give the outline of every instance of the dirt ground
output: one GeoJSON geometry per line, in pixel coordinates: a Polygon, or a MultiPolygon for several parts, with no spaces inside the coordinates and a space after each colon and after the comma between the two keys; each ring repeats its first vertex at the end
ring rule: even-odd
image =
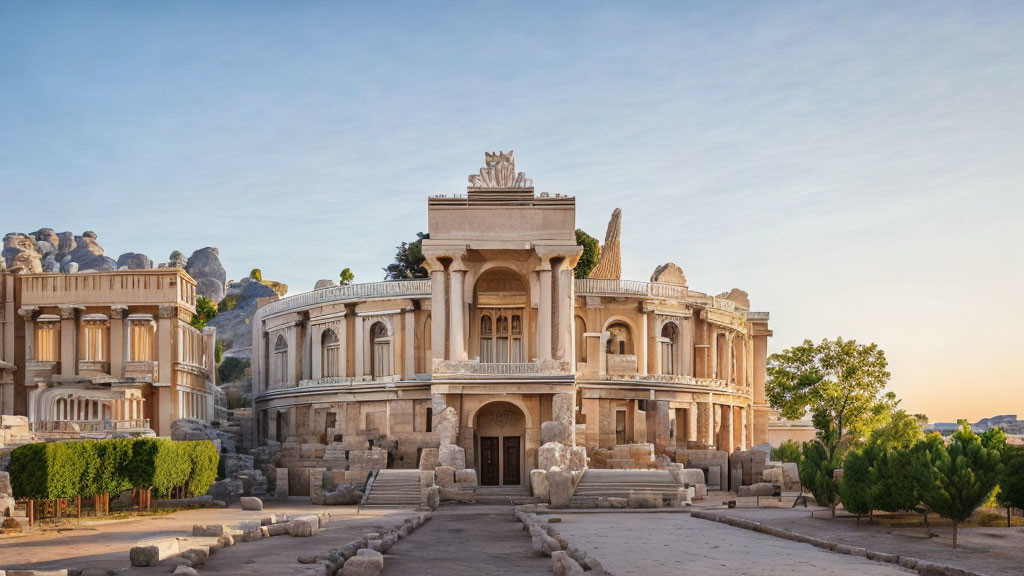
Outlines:
{"type": "MultiPolygon", "coordinates": [[[[239,508],[190,510],[124,521],[97,523],[79,528],[54,530],[14,537],[0,538],[0,569],[123,568],[130,566],[128,550],[139,541],[161,538],[190,536],[193,524],[225,524],[230,526],[249,521],[256,521],[271,514],[287,514],[328,512],[332,521],[317,536],[305,538],[282,536],[237,545],[217,552],[202,570],[203,574],[286,574],[298,572],[296,557],[301,554],[322,553],[381,527],[397,524],[416,513],[410,510],[376,509],[357,513],[354,506],[312,506],[306,498],[296,497],[283,502],[267,502],[265,511],[243,511],[239,508]]],[[[171,571],[168,566],[130,570],[128,574],[160,574],[171,571]]]]}

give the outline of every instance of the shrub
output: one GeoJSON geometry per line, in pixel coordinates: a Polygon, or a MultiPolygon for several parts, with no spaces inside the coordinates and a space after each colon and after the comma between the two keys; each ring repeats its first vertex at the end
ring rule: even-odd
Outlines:
{"type": "Polygon", "coordinates": [[[786,440],[777,448],[771,449],[771,456],[773,460],[784,462],[791,462],[799,464],[802,459],[800,444],[792,440],[786,440]]]}
{"type": "Polygon", "coordinates": [[[250,365],[250,361],[234,357],[225,357],[217,369],[218,371],[218,382],[222,384],[238,382],[243,382],[245,379],[246,371],[250,365]]]}
{"type": "Polygon", "coordinates": [[[223,313],[234,309],[236,306],[240,297],[238,294],[232,294],[224,297],[218,304],[218,313],[223,313]]]}
{"type": "Polygon", "coordinates": [[[258,282],[262,282],[262,274],[261,269],[255,268],[250,271],[249,277],[250,279],[258,282]]]}
{"type": "Polygon", "coordinates": [[[869,514],[872,510],[871,493],[872,486],[871,481],[872,453],[868,451],[855,450],[848,453],[844,461],[842,478],[839,484],[839,496],[845,510],[849,513],[859,515],[869,514]]]}
{"type": "Polygon", "coordinates": [[[835,479],[835,472],[838,468],[837,460],[823,442],[815,440],[803,443],[803,458],[798,468],[801,483],[809,490],[814,497],[818,505],[830,508],[833,518],[835,515],[835,509],[839,502],[839,495],[838,484],[835,479]]]}

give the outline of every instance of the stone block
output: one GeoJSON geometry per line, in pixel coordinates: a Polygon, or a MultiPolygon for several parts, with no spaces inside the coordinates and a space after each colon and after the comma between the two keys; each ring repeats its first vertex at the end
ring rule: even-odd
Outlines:
{"type": "Polygon", "coordinates": [[[6,516],[13,516],[16,503],[13,497],[9,496],[0,496],[0,520],[6,516]]]}
{"type": "Polygon", "coordinates": [[[706,497],[708,492],[706,483],[699,483],[693,486],[695,490],[694,499],[701,499],[706,497]]]}
{"type": "Polygon", "coordinates": [[[763,482],[747,486],[740,486],[736,494],[741,497],[768,496],[776,496],[781,493],[778,485],[763,482]]]}
{"type": "Polygon", "coordinates": [[[356,555],[351,557],[346,560],[340,572],[340,576],[378,576],[382,573],[384,566],[384,556],[379,552],[371,549],[365,548],[359,550],[356,555]]]}
{"type": "Polygon", "coordinates": [[[230,532],[229,528],[225,525],[194,525],[192,531],[192,536],[197,537],[218,537],[230,532]]]}
{"type": "Polygon", "coordinates": [[[568,469],[570,462],[570,454],[569,447],[563,444],[554,442],[542,444],[538,450],[538,468],[545,470],[549,470],[553,467],[557,467],[561,469],[568,469]]]}
{"type": "Polygon", "coordinates": [[[662,504],[662,498],[660,494],[643,492],[635,492],[629,494],[628,501],[629,508],[659,508],[662,504]]]}
{"type": "Polygon", "coordinates": [[[260,524],[262,526],[269,526],[277,523],[277,519],[276,515],[272,514],[272,515],[262,518],[261,517],[260,524]]]}
{"type": "Polygon", "coordinates": [[[453,407],[447,407],[439,412],[433,412],[433,429],[437,434],[440,445],[451,444],[455,444],[459,426],[457,413],[453,407]]]}
{"type": "Polygon", "coordinates": [[[289,533],[288,523],[278,523],[267,527],[269,536],[277,536],[284,535],[289,533]]]}
{"type": "Polygon", "coordinates": [[[158,565],[162,561],[178,554],[179,550],[178,540],[173,538],[157,540],[141,543],[131,548],[129,553],[131,566],[136,567],[145,567],[158,565]]]}
{"type": "Polygon", "coordinates": [[[455,468],[448,466],[439,466],[435,471],[435,480],[437,485],[442,488],[451,490],[455,488],[455,468]]]}
{"type": "Polygon", "coordinates": [[[320,520],[318,516],[312,515],[294,519],[287,523],[287,531],[289,535],[296,537],[309,537],[317,534],[320,526],[320,520]]]}
{"type": "Polygon", "coordinates": [[[569,469],[575,471],[581,471],[587,466],[587,455],[586,448],[582,446],[571,446],[569,449],[569,469]]]}
{"type": "Polygon", "coordinates": [[[275,498],[282,499],[289,497],[289,487],[288,468],[276,468],[275,471],[275,493],[274,491],[275,498]]]}
{"type": "Polygon", "coordinates": [[[455,482],[459,487],[466,488],[476,487],[478,483],[477,475],[475,469],[468,468],[455,471],[455,482]]]}
{"type": "Polygon", "coordinates": [[[10,481],[10,477],[9,472],[4,471],[0,471],[0,496],[8,496],[12,494],[12,489],[10,481]]]}
{"type": "Polygon", "coordinates": [[[629,502],[628,498],[618,497],[608,497],[607,500],[610,507],[618,509],[624,509],[629,507],[629,502]]]}
{"type": "Polygon", "coordinates": [[[424,448],[421,452],[419,466],[420,471],[431,471],[440,465],[439,460],[439,448],[424,448]]]}
{"type": "Polygon", "coordinates": [[[433,486],[425,491],[425,505],[430,510],[436,510],[440,503],[440,490],[438,486],[433,486]]]}
{"type": "Polygon", "coordinates": [[[186,559],[192,567],[200,567],[204,566],[209,557],[210,550],[208,546],[200,546],[190,545],[189,548],[179,553],[179,557],[186,559]]]}
{"type": "Polygon", "coordinates": [[[543,422],[541,426],[541,442],[544,444],[551,442],[555,442],[567,445],[571,445],[571,436],[565,422],[555,420],[543,422]]]}
{"type": "Polygon", "coordinates": [[[325,504],[325,498],[324,479],[327,472],[326,468],[314,468],[309,470],[309,479],[310,499],[313,504],[317,505],[321,505],[325,504]]]}
{"type": "Polygon", "coordinates": [[[547,471],[539,469],[535,469],[530,472],[531,489],[533,496],[544,502],[549,501],[549,488],[547,480],[547,471]]]}
{"type": "Polygon", "coordinates": [[[257,497],[248,496],[244,496],[240,498],[242,510],[251,511],[259,511],[263,510],[263,503],[261,499],[257,497]]]}
{"type": "Polygon", "coordinates": [[[574,489],[572,472],[554,467],[546,475],[549,491],[550,504],[552,508],[563,508],[567,507],[571,499],[574,489]]]}
{"type": "Polygon", "coordinates": [[[420,484],[421,488],[428,488],[435,484],[435,472],[432,468],[431,470],[420,470],[420,484]]]}
{"type": "Polygon", "coordinates": [[[439,454],[438,461],[441,466],[447,466],[456,469],[462,469],[466,468],[466,462],[465,451],[462,447],[452,444],[442,444],[439,448],[439,454]]]}
{"type": "Polygon", "coordinates": [[[471,490],[459,490],[440,488],[439,494],[441,501],[451,501],[469,503],[475,502],[475,492],[471,490]]]}

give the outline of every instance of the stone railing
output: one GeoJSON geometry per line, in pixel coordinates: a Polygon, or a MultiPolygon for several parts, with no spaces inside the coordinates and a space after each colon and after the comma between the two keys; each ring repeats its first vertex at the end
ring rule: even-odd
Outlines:
{"type": "Polygon", "coordinates": [[[431,293],[430,279],[388,281],[340,286],[336,286],[295,295],[270,303],[259,309],[258,314],[262,317],[299,309],[303,309],[322,304],[396,297],[418,298],[429,297],[431,293]]]}
{"type": "Polygon", "coordinates": [[[741,311],[733,301],[707,295],[707,294],[690,290],[685,286],[673,284],[627,280],[601,279],[584,278],[576,280],[575,288],[577,295],[588,296],[601,296],[659,298],[681,300],[697,303],[717,309],[730,312],[736,312],[741,311]]]}
{"type": "MultiPolygon", "coordinates": [[[[360,377],[329,377],[317,379],[308,379],[300,380],[298,384],[298,388],[324,387],[337,386],[350,386],[361,383],[393,383],[402,380],[398,375],[391,375],[382,377],[374,378],[370,376],[360,377]]],[[[289,388],[275,388],[274,390],[286,390],[289,388]]]]}
{"type": "Polygon", "coordinates": [[[41,421],[33,422],[31,426],[34,432],[65,432],[69,433],[84,432],[96,432],[138,430],[145,430],[150,428],[150,419],[127,419],[125,420],[85,420],[63,421],[41,421]]]}
{"type": "Polygon", "coordinates": [[[624,380],[648,382],[675,384],[687,386],[692,386],[717,390],[726,391],[734,390],[741,391],[748,391],[750,387],[731,386],[726,380],[706,378],[696,378],[692,376],[686,375],[652,374],[643,375],[635,374],[607,374],[602,376],[602,379],[609,380],[624,380]]]}
{"type": "Polygon", "coordinates": [[[434,359],[432,367],[434,374],[459,375],[510,375],[566,374],[570,372],[571,368],[570,363],[551,360],[522,363],[485,363],[474,361],[457,361],[434,359]]]}
{"type": "Polygon", "coordinates": [[[770,312],[748,312],[747,317],[749,320],[756,321],[766,321],[770,319],[770,312]]]}
{"type": "Polygon", "coordinates": [[[78,374],[85,375],[105,374],[109,375],[110,371],[110,363],[107,361],[83,360],[78,360],[78,374]]]}

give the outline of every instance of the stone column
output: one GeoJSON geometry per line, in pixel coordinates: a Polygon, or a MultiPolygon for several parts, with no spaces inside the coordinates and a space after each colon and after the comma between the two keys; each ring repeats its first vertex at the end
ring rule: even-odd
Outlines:
{"type": "Polygon", "coordinates": [[[728,412],[723,414],[725,416],[723,424],[723,428],[727,428],[725,436],[729,442],[725,449],[731,454],[735,449],[736,443],[735,444],[734,425],[733,427],[734,419],[734,411],[731,403],[727,406],[723,406],[723,412],[728,412]]]}
{"type": "Polygon", "coordinates": [[[72,306],[60,306],[61,327],[60,340],[60,349],[61,375],[67,377],[77,375],[77,316],[76,312],[78,307],[72,306]]]}
{"type": "MultiPolygon", "coordinates": [[[[26,361],[35,361],[34,346],[35,340],[34,336],[35,326],[35,316],[38,311],[38,307],[23,307],[18,310],[18,314],[24,318],[24,325],[26,361]]],[[[10,358],[13,360],[13,356],[10,358]]]]}
{"type": "Polygon", "coordinates": [[[130,331],[127,326],[127,307],[122,305],[111,306],[109,331],[110,333],[110,375],[115,378],[123,377],[123,365],[129,358],[126,354],[126,349],[127,343],[130,338],[130,331]]]}
{"type": "Polygon", "coordinates": [[[364,376],[364,344],[365,340],[363,328],[363,318],[357,314],[354,319],[355,323],[354,328],[354,377],[358,380],[364,376]]]}
{"type": "Polygon", "coordinates": [[[323,350],[322,339],[325,328],[324,324],[323,325],[311,326],[309,331],[311,343],[310,349],[311,353],[311,379],[318,380],[323,377],[323,361],[322,354],[323,350]]]}
{"type": "Polygon", "coordinates": [[[698,431],[699,427],[698,422],[698,403],[691,403],[687,411],[687,416],[689,421],[688,432],[688,437],[684,438],[688,442],[698,442],[698,431]]]}
{"type": "Polygon", "coordinates": [[[662,345],[658,328],[658,321],[654,314],[653,309],[645,312],[644,316],[646,319],[647,333],[645,337],[648,343],[647,351],[649,358],[647,365],[649,374],[662,374],[662,345]]]}
{"type": "Polygon", "coordinates": [[[413,309],[405,310],[404,316],[405,320],[404,325],[404,373],[403,378],[407,380],[411,380],[415,378],[415,312],[413,309]]]}
{"type": "Polygon", "coordinates": [[[428,258],[426,262],[431,271],[431,351],[432,359],[427,359],[428,363],[433,359],[445,359],[447,333],[446,328],[447,316],[446,297],[446,273],[442,265],[434,258],[428,258]]]}
{"type": "Polygon", "coordinates": [[[712,402],[710,393],[708,400],[704,402],[697,402],[697,442],[702,446],[711,446],[714,440],[713,433],[713,427],[712,402]]]}
{"type": "Polygon", "coordinates": [[[539,360],[550,360],[552,356],[551,319],[552,321],[551,272],[550,262],[545,257],[537,270],[539,278],[538,317],[537,324],[537,355],[539,360]]]}
{"type": "Polygon", "coordinates": [[[334,329],[339,339],[338,375],[345,378],[348,374],[348,367],[347,362],[348,352],[347,333],[348,335],[347,324],[347,319],[343,317],[333,324],[334,329]]]}
{"type": "MultiPolygon", "coordinates": [[[[172,384],[172,363],[176,360],[173,356],[172,339],[172,331],[175,327],[171,321],[177,317],[176,306],[168,305],[159,307],[157,335],[159,367],[158,375],[160,384],[167,385],[172,384]]],[[[170,409],[170,406],[161,406],[160,413],[170,409]]],[[[154,417],[158,412],[154,410],[154,417]]]]}
{"type": "Polygon", "coordinates": [[[695,345],[693,326],[694,321],[693,318],[683,318],[680,325],[681,331],[680,339],[681,359],[680,374],[694,376],[694,343],[695,345]]]}
{"type": "Polygon", "coordinates": [[[745,407],[739,407],[740,415],[741,432],[740,443],[740,451],[746,451],[748,447],[748,431],[747,412],[745,407]]]}
{"type": "Polygon", "coordinates": [[[639,334],[636,335],[634,344],[636,348],[634,351],[637,357],[637,371],[638,375],[643,376],[647,375],[649,359],[648,356],[649,332],[649,317],[647,313],[640,313],[639,334]]]}
{"type": "Polygon", "coordinates": [[[465,320],[465,309],[463,289],[466,270],[460,258],[455,258],[449,268],[450,276],[450,310],[449,331],[450,337],[449,352],[452,360],[463,361],[467,360],[467,348],[464,334],[465,320]]]}
{"type": "Polygon", "coordinates": [[[722,426],[723,422],[722,413],[722,405],[718,404],[712,404],[712,431],[711,438],[714,445],[715,449],[721,450],[722,442],[722,426]]]}

